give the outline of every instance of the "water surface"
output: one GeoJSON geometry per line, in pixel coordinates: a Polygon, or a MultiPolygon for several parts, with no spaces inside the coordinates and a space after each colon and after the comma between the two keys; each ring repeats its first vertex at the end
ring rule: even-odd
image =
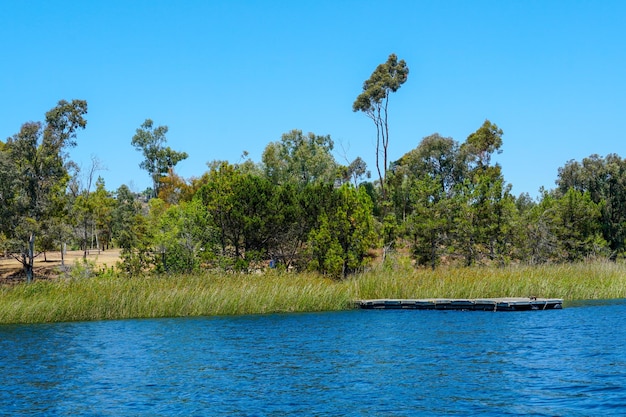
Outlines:
{"type": "Polygon", "coordinates": [[[206,318],[160,319],[0,326],[0,415],[93,416],[152,416],[156,415],[205,416],[267,416],[312,415],[318,416],[517,415],[558,416],[626,415],[626,300],[569,304],[564,310],[517,312],[408,311],[375,311],[206,318]]]}

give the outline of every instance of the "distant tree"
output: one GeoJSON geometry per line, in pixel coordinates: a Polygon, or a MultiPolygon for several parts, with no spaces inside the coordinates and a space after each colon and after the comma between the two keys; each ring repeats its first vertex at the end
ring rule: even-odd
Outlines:
{"type": "Polygon", "coordinates": [[[142,205],[126,185],[122,185],[115,191],[115,204],[111,213],[112,237],[121,249],[122,269],[131,276],[142,275],[153,266],[153,259],[151,246],[152,240],[151,231],[146,217],[142,212],[142,205]]]}
{"type": "Polygon", "coordinates": [[[399,60],[395,54],[391,54],[386,62],[379,65],[371,75],[369,79],[364,82],[362,93],[358,96],[353,104],[353,111],[362,111],[375,123],[377,135],[376,150],[376,166],[379,176],[381,188],[385,197],[385,182],[388,159],[389,131],[388,120],[388,108],[389,94],[398,90],[406,81],[408,76],[409,70],[404,60],[399,60]],[[380,158],[381,152],[383,160],[381,168],[380,158]]]}
{"type": "Polygon", "coordinates": [[[601,234],[601,212],[604,202],[598,203],[593,202],[588,192],[581,192],[570,188],[562,197],[557,200],[555,215],[555,232],[562,250],[564,260],[570,262],[583,260],[588,257],[602,254],[607,245],[601,234]]]}
{"type": "Polygon", "coordinates": [[[506,185],[499,164],[491,165],[491,156],[495,153],[500,153],[503,131],[487,119],[480,128],[469,136],[459,149],[460,157],[464,164],[464,180],[457,188],[455,196],[458,206],[455,235],[457,252],[464,257],[466,265],[470,265],[480,259],[497,259],[503,263],[509,255],[502,252],[507,245],[502,241],[505,235],[505,229],[511,221],[515,207],[510,191],[511,187],[506,185]]]}
{"type": "Polygon", "coordinates": [[[387,181],[398,219],[404,220],[413,211],[411,196],[411,191],[414,186],[414,181],[420,181],[424,187],[417,187],[422,190],[430,189],[438,195],[437,200],[452,196],[456,186],[463,181],[465,168],[459,154],[459,144],[451,138],[445,138],[436,133],[422,139],[418,146],[404,155],[392,164],[391,173],[387,181]],[[437,184],[436,190],[431,188],[437,184]],[[427,185],[434,181],[434,184],[427,185]]]}
{"type": "Polygon", "coordinates": [[[495,261],[501,265],[507,264],[511,260],[512,248],[514,241],[517,212],[514,200],[510,193],[511,186],[506,184],[500,170],[500,166],[491,166],[480,171],[473,176],[471,182],[466,181],[463,196],[468,199],[464,201],[457,224],[462,225],[467,220],[471,220],[470,227],[471,235],[457,234],[458,237],[465,241],[465,248],[472,246],[469,253],[465,252],[467,264],[471,264],[473,260],[495,261]]]}
{"type": "Polygon", "coordinates": [[[161,186],[161,179],[165,176],[181,161],[187,158],[188,154],[184,152],[177,152],[165,146],[168,126],[159,126],[155,128],[151,119],[146,119],[144,123],[136,131],[136,133],[133,137],[131,143],[136,149],[142,152],[145,159],[141,162],[140,167],[148,172],[152,180],[152,197],[158,197],[161,186]]]}
{"type": "Polygon", "coordinates": [[[15,226],[12,223],[15,203],[14,198],[15,194],[13,193],[16,170],[6,145],[0,140],[0,243],[2,243],[0,250],[5,251],[7,243],[7,235],[11,234],[10,230],[15,226]]]}
{"type": "Polygon", "coordinates": [[[601,207],[601,221],[603,238],[607,241],[611,251],[610,260],[616,260],[618,255],[622,255],[626,247],[626,160],[615,154],[610,154],[603,158],[595,154],[581,160],[583,162],[569,161],[564,167],[558,168],[557,191],[559,195],[565,195],[570,188],[582,192],[588,192],[592,201],[597,204],[604,203],[601,207]]]}
{"type": "Polygon", "coordinates": [[[266,244],[268,257],[276,263],[287,269],[294,267],[301,268],[302,252],[307,240],[309,230],[312,226],[314,217],[306,208],[312,209],[307,205],[308,199],[319,195],[318,191],[323,188],[328,188],[326,184],[309,184],[302,189],[292,182],[274,187],[273,198],[268,201],[268,211],[272,214],[267,223],[267,239],[266,244]]]}
{"type": "Polygon", "coordinates": [[[104,250],[108,248],[112,238],[112,215],[115,205],[115,200],[109,191],[106,191],[104,179],[100,177],[96,181],[96,190],[92,193],[92,197],[94,208],[94,220],[96,241],[99,243],[99,250],[104,250]]]}
{"type": "Polygon", "coordinates": [[[149,201],[150,211],[148,220],[152,229],[151,235],[153,240],[153,246],[156,258],[154,264],[158,272],[177,273],[190,273],[198,270],[204,261],[212,259],[214,240],[214,231],[208,223],[208,213],[199,200],[168,206],[161,199],[153,199],[149,201]]]}
{"type": "MultiPolygon", "coordinates": [[[[94,247],[99,248],[98,236],[95,223],[96,202],[93,197],[92,188],[97,180],[96,175],[97,171],[102,169],[100,162],[96,157],[92,157],[91,163],[84,175],[83,181],[79,180],[76,181],[74,187],[70,187],[75,193],[72,206],[72,214],[73,222],[81,241],[81,247],[83,251],[83,258],[86,259],[89,249],[94,247]]],[[[79,175],[80,171],[76,173],[79,175]]]]}
{"type": "Polygon", "coordinates": [[[475,132],[469,135],[465,143],[462,143],[461,150],[465,155],[471,168],[483,168],[490,165],[491,158],[494,153],[501,153],[502,139],[503,131],[496,125],[486,119],[482,126],[475,132]]]}
{"type": "Polygon", "coordinates": [[[411,241],[413,255],[418,265],[427,265],[434,269],[440,263],[442,255],[449,250],[451,243],[451,232],[454,227],[454,209],[453,200],[445,192],[438,177],[432,177],[425,175],[412,180],[409,193],[409,198],[411,202],[411,213],[403,224],[407,234],[411,241]]]}
{"type": "Polygon", "coordinates": [[[336,278],[343,278],[348,274],[362,268],[366,263],[366,256],[369,249],[375,245],[376,240],[372,212],[372,201],[363,187],[356,188],[349,184],[344,184],[338,189],[334,190],[333,203],[330,207],[319,214],[318,225],[309,233],[308,248],[311,259],[309,263],[309,268],[336,278]]]}
{"type": "Polygon", "coordinates": [[[185,180],[185,179],[175,173],[172,168],[168,174],[160,179],[160,189],[157,197],[168,204],[177,204],[185,199],[189,200],[189,186],[185,180]]]}
{"type": "Polygon", "coordinates": [[[356,157],[346,168],[345,175],[346,181],[352,181],[353,186],[357,187],[361,181],[365,178],[371,178],[371,173],[367,169],[367,165],[361,157],[356,157]]]}
{"type": "Polygon", "coordinates": [[[140,203],[135,196],[126,185],[122,185],[115,191],[115,204],[111,214],[112,222],[112,231],[113,237],[120,248],[128,250],[132,250],[137,245],[138,237],[136,233],[138,218],[141,214],[142,209],[140,203]]]}
{"type": "Polygon", "coordinates": [[[592,201],[589,193],[570,188],[564,195],[554,192],[543,191],[539,202],[528,210],[525,223],[527,234],[525,240],[529,243],[530,263],[561,262],[571,262],[606,255],[608,251],[608,244],[601,236],[601,214],[603,203],[597,204],[592,201]]]}
{"type": "Polygon", "coordinates": [[[521,220],[520,237],[517,243],[518,258],[532,265],[537,264],[545,263],[557,257],[558,249],[558,241],[554,234],[552,225],[555,200],[551,194],[543,188],[541,191],[542,196],[538,202],[532,201],[526,195],[517,201],[517,205],[521,220]]]}
{"type": "Polygon", "coordinates": [[[234,268],[240,270],[247,270],[252,263],[259,260],[265,253],[269,237],[268,228],[275,214],[271,210],[270,202],[274,197],[274,187],[267,178],[241,172],[232,165],[223,162],[220,166],[212,168],[207,182],[198,191],[195,198],[200,200],[208,212],[209,225],[217,231],[217,238],[221,251],[219,258],[224,268],[234,268]]]}
{"type": "Polygon", "coordinates": [[[13,226],[10,230],[10,238],[13,250],[19,253],[18,260],[23,264],[28,283],[33,279],[33,266],[35,255],[35,239],[50,219],[57,215],[64,205],[62,196],[65,192],[69,179],[66,163],[67,149],[76,145],[75,139],[78,130],[87,126],[84,116],[87,112],[87,102],[82,100],[65,101],[61,100],[54,108],[47,112],[45,124],[30,122],[23,125],[20,132],[7,140],[6,149],[15,169],[14,192],[10,208],[13,226]]]}
{"type": "Polygon", "coordinates": [[[274,184],[284,184],[290,182],[303,185],[316,182],[324,182],[333,183],[337,180],[339,175],[338,166],[331,152],[333,150],[334,144],[330,136],[319,136],[312,133],[304,135],[301,130],[293,130],[287,133],[283,134],[280,141],[268,144],[263,153],[262,158],[266,175],[274,184]]]}

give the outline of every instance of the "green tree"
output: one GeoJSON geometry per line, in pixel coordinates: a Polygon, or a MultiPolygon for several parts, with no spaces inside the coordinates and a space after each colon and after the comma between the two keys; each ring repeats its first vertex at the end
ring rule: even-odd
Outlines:
{"type": "Polygon", "coordinates": [[[412,211],[405,224],[406,232],[411,240],[413,255],[418,265],[429,265],[433,270],[441,262],[441,256],[450,248],[450,234],[454,224],[453,220],[454,212],[453,200],[447,196],[441,187],[441,183],[438,177],[423,176],[412,181],[410,196],[412,203],[412,211]]]}
{"type": "Polygon", "coordinates": [[[120,248],[127,250],[132,250],[137,244],[140,239],[136,232],[138,219],[142,214],[142,208],[134,193],[126,185],[122,185],[115,191],[115,204],[111,214],[112,222],[112,234],[115,241],[120,248]]]}
{"type": "Polygon", "coordinates": [[[501,153],[502,139],[503,131],[496,125],[486,119],[482,126],[475,132],[469,135],[466,141],[461,148],[468,160],[469,165],[475,169],[481,169],[490,165],[491,158],[494,153],[501,153]]]}
{"type": "Polygon", "coordinates": [[[371,173],[367,169],[367,165],[361,157],[357,157],[345,168],[343,176],[344,178],[344,182],[348,182],[352,181],[352,183],[356,188],[364,178],[371,178],[371,173]]]}
{"type": "Polygon", "coordinates": [[[95,215],[97,208],[96,202],[93,197],[92,188],[94,184],[97,180],[95,176],[97,171],[101,169],[100,164],[97,158],[93,157],[91,163],[85,175],[84,182],[76,178],[80,173],[80,169],[76,174],[74,184],[70,188],[73,192],[72,216],[74,225],[81,242],[81,248],[83,251],[83,259],[85,259],[90,249],[97,248],[99,248],[98,235],[96,228],[95,215]]]}
{"type": "Polygon", "coordinates": [[[531,248],[527,250],[530,254],[529,262],[534,263],[557,262],[569,262],[582,260],[588,257],[601,256],[607,249],[607,244],[601,236],[601,225],[600,220],[603,203],[597,204],[592,201],[589,193],[580,191],[570,188],[564,195],[554,192],[543,191],[539,202],[527,212],[526,221],[526,240],[531,248]]]}
{"type": "Polygon", "coordinates": [[[502,263],[509,259],[511,253],[505,249],[510,248],[512,236],[509,226],[515,213],[514,200],[510,194],[510,185],[506,185],[499,164],[491,165],[491,156],[495,153],[500,153],[503,131],[487,119],[480,128],[469,136],[459,149],[460,157],[464,164],[463,172],[465,179],[457,186],[455,197],[457,204],[456,231],[455,236],[458,253],[464,257],[466,265],[470,265],[479,260],[496,260],[502,263]]]}
{"type": "Polygon", "coordinates": [[[198,270],[204,261],[212,260],[214,241],[214,231],[208,223],[208,214],[205,207],[199,200],[195,200],[167,207],[166,203],[159,199],[152,199],[149,203],[150,208],[149,219],[152,228],[153,246],[157,257],[154,261],[157,272],[178,273],[190,273],[198,270]]]}
{"type": "Polygon", "coordinates": [[[530,264],[540,264],[561,259],[560,246],[554,224],[557,217],[556,199],[554,194],[542,189],[540,198],[538,202],[527,207],[521,213],[522,219],[525,226],[522,235],[520,246],[524,261],[530,264]]]}
{"type": "Polygon", "coordinates": [[[143,208],[137,197],[126,185],[122,185],[115,191],[115,204],[111,213],[112,227],[112,236],[114,240],[121,249],[122,266],[123,270],[131,276],[135,276],[142,275],[153,267],[152,249],[151,244],[152,240],[151,231],[146,217],[143,213],[143,208]]]}
{"type": "Polygon", "coordinates": [[[362,92],[356,99],[353,105],[353,112],[361,111],[375,123],[377,135],[376,150],[376,166],[379,176],[381,188],[385,197],[385,182],[388,159],[389,131],[388,118],[388,108],[389,96],[391,92],[396,92],[406,81],[408,76],[409,70],[404,60],[399,60],[395,54],[391,54],[385,63],[378,65],[368,80],[364,82],[362,92]],[[382,166],[381,168],[380,157],[382,153],[382,166]]]}
{"type": "MultiPolygon", "coordinates": [[[[462,207],[460,194],[467,170],[465,162],[462,158],[459,144],[451,138],[443,137],[436,133],[422,139],[417,147],[404,155],[392,164],[388,181],[389,192],[394,205],[397,219],[403,223],[401,229],[410,240],[412,252],[418,265],[428,265],[433,269],[439,264],[442,256],[452,250],[455,229],[463,230],[457,219],[458,210],[462,207]]],[[[470,227],[467,233],[471,233],[470,227]]]]}
{"type": "Polygon", "coordinates": [[[307,240],[309,230],[312,226],[312,218],[305,208],[309,197],[315,196],[317,191],[327,186],[319,184],[310,184],[301,189],[295,184],[287,183],[275,187],[272,199],[268,200],[268,211],[272,214],[267,220],[267,253],[270,259],[287,269],[293,267],[300,268],[302,261],[302,252],[307,240]]]}
{"type": "Polygon", "coordinates": [[[7,148],[4,142],[0,141],[0,249],[4,253],[8,249],[8,237],[11,233],[11,229],[14,227],[12,221],[14,218],[15,195],[13,191],[14,189],[15,174],[16,170],[7,148]]]}
{"type": "Polygon", "coordinates": [[[220,258],[223,262],[222,267],[246,270],[253,263],[265,255],[269,237],[268,228],[274,214],[270,209],[270,203],[274,197],[274,187],[266,178],[239,171],[235,166],[223,162],[220,166],[212,168],[207,183],[200,188],[196,195],[207,209],[209,214],[209,222],[218,232],[218,239],[221,250],[220,258]]]}
{"type": "Polygon", "coordinates": [[[297,184],[304,185],[315,182],[323,182],[334,183],[338,178],[339,174],[338,165],[332,155],[334,144],[330,136],[319,136],[312,133],[304,135],[301,130],[293,130],[282,135],[281,141],[269,143],[263,152],[262,159],[266,175],[274,184],[284,184],[290,182],[297,184]]]}
{"type": "Polygon", "coordinates": [[[334,192],[333,203],[329,210],[320,213],[318,220],[318,226],[310,231],[308,244],[310,256],[309,268],[337,278],[345,277],[349,273],[356,271],[366,265],[366,256],[369,249],[374,246],[376,239],[373,222],[371,198],[362,187],[356,188],[349,184],[344,184],[334,192]]]}
{"type": "Polygon", "coordinates": [[[610,260],[616,260],[617,256],[623,254],[626,243],[626,161],[615,154],[610,154],[603,158],[595,154],[581,160],[583,162],[570,161],[563,167],[559,169],[557,184],[557,191],[559,195],[565,195],[570,188],[583,192],[588,192],[593,202],[597,204],[604,203],[601,207],[601,221],[603,238],[607,241],[611,251],[610,260]]]}
{"type": "Polygon", "coordinates": [[[115,205],[115,200],[109,191],[106,191],[104,179],[100,177],[96,181],[96,188],[92,196],[94,208],[94,214],[95,232],[96,240],[99,244],[99,250],[107,250],[112,238],[112,215],[115,205]]]}
{"type": "Polygon", "coordinates": [[[143,153],[144,161],[141,162],[140,167],[148,172],[151,178],[153,186],[152,189],[153,194],[152,197],[158,197],[161,186],[161,179],[165,176],[181,161],[187,158],[188,154],[184,152],[177,152],[164,144],[167,142],[166,135],[168,131],[168,126],[162,126],[154,127],[152,119],[146,119],[142,125],[137,129],[135,134],[132,139],[131,143],[135,148],[143,153]]]}
{"type": "Polygon", "coordinates": [[[607,243],[601,238],[601,212],[604,202],[597,204],[592,201],[589,192],[581,192],[570,188],[562,197],[557,200],[554,225],[557,238],[561,248],[563,258],[569,262],[584,260],[587,257],[601,254],[607,243]]]}
{"type": "Polygon", "coordinates": [[[47,112],[45,124],[30,122],[23,125],[20,132],[7,140],[6,148],[15,168],[14,199],[11,206],[13,227],[10,232],[13,251],[19,253],[18,260],[23,264],[28,283],[33,279],[33,266],[35,255],[35,239],[44,224],[58,213],[61,208],[60,204],[63,200],[60,196],[64,194],[69,178],[66,164],[67,149],[76,145],[76,133],[87,125],[84,116],[87,112],[87,102],[82,100],[65,101],[61,100],[54,108],[47,112]]]}
{"type": "Polygon", "coordinates": [[[438,196],[437,199],[451,197],[457,185],[463,182],[465,173],[465,166],[460,156],[459,144],[451,138],[443,137],[436,133],[424,138],[416,148],[402,156],[399,160],[392,163],[392,167],[388,182],[392,200],[396,209],[397,218],[404,220],[413,210],[411,198],[411,191],[414,181],[419,181],[438,196]]]}

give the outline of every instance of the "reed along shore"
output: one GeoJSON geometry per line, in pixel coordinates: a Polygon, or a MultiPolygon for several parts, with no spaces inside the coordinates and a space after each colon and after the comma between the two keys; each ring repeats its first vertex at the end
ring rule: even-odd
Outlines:
{"type": "Polygon", "coordinates": [[[622,263],[595,262],[563,265],[492,267],[417,269],[402,264],[381,266],[343,280],[334,280],[312,273],[289,273],[272,270],[259,274],[207,273],[203,274],[130,277],[112,271],[77,277],[60,277],[55,279],[0,287],[0,323],[34,323],[167,317],[263,314],[294,312],[335,311],[354,308],[354,300],[385,298],[463,298],[530,297],[563,298],[566,302],[576,300],[626,298],[626,265],[622,263]]]}

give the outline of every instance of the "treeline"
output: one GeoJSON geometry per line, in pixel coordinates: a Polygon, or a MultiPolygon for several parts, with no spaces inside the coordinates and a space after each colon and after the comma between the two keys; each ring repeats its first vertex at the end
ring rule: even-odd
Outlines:
{"type": "Polygon", "coordinates": [[[188,155],[165,146],[167,127],[155,127],[149,119],[137,131],[131,142],[146,158],[142,165],[153,179],[153,187],[138,196],[124,185],[111,193],[97,174],[97,160],[83,173],[68,158],[67,150],[76,144],[77,132],[85,127],[86,101],[62,101],[45,115],[45,122],[26,122],[17,134],[0,143],[0,242],[3,251],[22,261],[28,279],[32,278],[33,259],[40,254],[66,247],[105,250],[112,247],[122,248],[123,267],[129,274],[190,272],[208,268],[232,271],[249,271],[268,267],[316,271],[337,278],[366,268],[373,256],[407,251],[417,266],[434,268],[441,264],[457,265],[570,262],[592,258],[615,259],[623,254],[626,235],[626,161],[616,155],[590,156],[581,162],[571,161],[559,170],[555,190],[542,190],[538,200],[525,195],[513,196],[499,165],[492,162],[492,156],[501,151],[503,131],[488,120],[462,143],[436,134],[423,138],[415,148],[390,165],[376,182],[370,180],[366,165],[360,157],[345,166],[334,159],[332,137],[292,130],[267,146],[259,163],[247,159],[237,164],[214,160],[202,176],[185,180],[176,174],[173,167],[188,155]]]}

